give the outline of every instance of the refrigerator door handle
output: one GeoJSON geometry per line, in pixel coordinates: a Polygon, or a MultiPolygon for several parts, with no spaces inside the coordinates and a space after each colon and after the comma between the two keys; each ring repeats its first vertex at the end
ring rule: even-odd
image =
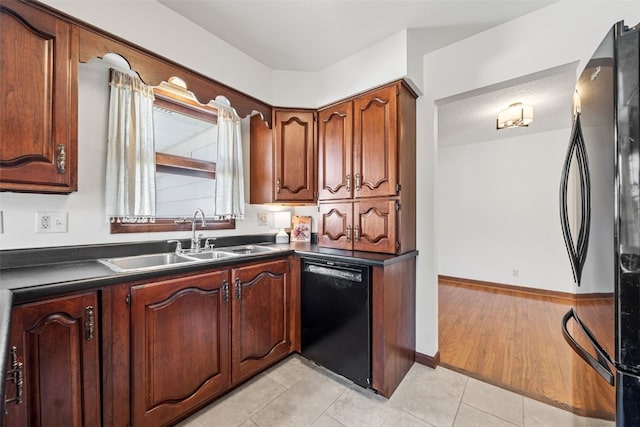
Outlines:
{"type": "Polygon", "coordinates": [[[562,325],[562,332],[565,339],[577,354],[586,362],[602,377],[611,385],[614,385],[614,375],[607,362],[608,358],[604,352],[595,341],[595,340],[590,332],[579,320],[576,316],[573,307],[563,316],[562,325]],[[588,339],[597,354],[597,359],[595,358],[589,353],[572,337],[567,328],[567,324],[571,318],[575,319],[576,323],[588,339]]]}
{"type": "Polygon", "coordinates": [[[574,123],[567,153],[562,171],[560,190],[560,213],[561,225],[566,248],[570,259],[574,280],[579,287],[580,285],[583,266],[586,260],[590,228],[590,174],[588,164],[588,159],[580,122],[580,113],[577,113],[574,123]],[[577,243],[574,243],[569,222],[568,205],[568,188],[570,167],[575,153],[580,183],[580,226],[578,234],[577,243]]]}

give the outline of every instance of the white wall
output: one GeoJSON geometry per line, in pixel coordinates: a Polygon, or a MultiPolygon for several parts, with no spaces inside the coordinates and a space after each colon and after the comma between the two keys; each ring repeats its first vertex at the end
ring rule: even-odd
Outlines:
{"type": "MultiPolygon", "coordinates": [[[[417,238],[419,252],[417,278],[417,351],[432,356],[438,351],[438,332],[437,253],[441,239],[436,230],[436,221],[433,212],[435,199],[435,188],[439,188],[437,166],[433,159],[438,157],[437,132],[437,110],[434,103],[438,100],[579,60],[584,61],[588,59],[610,27],[618,20],[625,19],[627,24],[634,25],[640,21],[640,9],[635,1],[561,1],[550,6],[499,26],[424,56],[423,60],[424,74],[423,89],[425,95],[418,101],[418,148],[417,159],[419,166],[417,174],[418,208],[420,220],[417,227],[417,238]]],[[[563,276],[553,282],[563,287],[563,276]]]]}
{"type": "MultiPolygon", "coordinates": [[[[0,234],[0,249],[10,249],[44,247],[183,238],[190,238],[190,232],[140,233],[110,234],[110,226],[106,219],[104,197],[107,139],[108,101],[108,65],[99,60],[94,60],[89,63],[80,65],[79,77],[78,176],[78,191],[67,195],[52,195],[12,193],[0,193],[0,204],[4,217],[4,233],[0,234]],[[68,233],[35,234],[35,211],[60,211],[68,213],[68,233]]],[[[272,233],[277,231],[268,226],[258,226],[257,213],[282,208],[270,208],[245,204],[245,220],[236,220],[236,230],[209,231],[203,234],[213,236],[272,233]]],[[[245,178],[245,194],[247,201],[249,194],[249,131],[248,118],[243,123],[243,139],[245,178]]]]}
{"type": "Polygon", "coordinates": [[[272,99],[272,70],[220,39],[214,36],[156,1],[116,1],[98,0],[94,1],[60,0],[43,0],[43,3],[136,44],[243,92],[269,103],[272,99]]]}
{"type": "Polygon", "coordinates": [[[571,272],[566,258],[558,211],[558,191],[561,171],[570,129],[566,129],[488,142],[473,143],[441,149],[438,153],[437,195],[436,200],[438,239],[438,274],[500,283],[567,292],[573,292],[571,272]],[[518,276],[514,277],[513,270],[518,270],[518,276]]]}
{"type": "Polygon", "coordinates": [[[316,95],[316,106],[324,105],[390,81],[396,80],[407,75],[407,31],[403,30],[390,37],[355,54],[335,64],[328,67],[320,72],[319,86],[316,95]]]}

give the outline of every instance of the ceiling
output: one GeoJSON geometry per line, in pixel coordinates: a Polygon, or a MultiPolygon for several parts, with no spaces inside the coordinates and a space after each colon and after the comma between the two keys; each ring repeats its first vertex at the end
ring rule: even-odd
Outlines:
{"type": "Polygon", "coordinates": [[[432,51],[482,31],[546,6],[558,0],[492,0],[439,0],[396,0],[199,0],[157,0],[157,1],[253,58],[274,70],[305,71],[319,71],[404,29],[419,30],[425,53],[432,51]]]}
{"type": "Polygon", "coordinates": [[[529,134],[569,128],[571,124],[571,102],[576,82],[576,73],[577,61],[537,73],[458,95],[438,101],[438,143],[441,148],[521,136],[529,134]],[[534,106],[534,121],[527,127],[496,130],[496,120],[498,112],[517,102],[534,106]]]}
{"type": "MultiPolygon", "coordinates": [[[[155,0],[273,70],[312,72],[320,71],[404,29],[412,30],[424,54],[438,49],[551,4],[558,0],[539,1],[535,0],[440,0],[200,0],[155,0]]],[[[560,67],[438,101],[438,140],[441,147],[493,140],[569,127],[570,119],[567,115],[575,81],[576,63],[560,67]],[[527,128],[495,130],[496,114],[514,101],[534,104],[534,122],[527,128]]]]}

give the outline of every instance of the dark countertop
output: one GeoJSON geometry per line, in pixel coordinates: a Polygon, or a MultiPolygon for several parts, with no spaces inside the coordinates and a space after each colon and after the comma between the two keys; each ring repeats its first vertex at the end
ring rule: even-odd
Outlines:
{"type": "MultiPolygon", "coordinates": [[[[96,289],[118,283],[149,279],[169,274],[193,272],[218,266],[230,266],[244,262],[278,257],[288,254],[295,253],[302,257],[311,257],[347,261],[355,264],[376,266],[385,266],[417,255],[417,250],[400,255],[394,255],[320,248],[315,244],[295,242],[288,244],[273,244],[274,235],[261,235],[220,238],[216,241],[216,247],[261,243],[279,249],[278,251],[206,261],[185,265],[177,264],[166,268],[144,271],[116,272],[96,260],[102,258],[169,252],[173,249],[164,241],[29,249],[9,250],[0,251],[0,369],[0,396],[4,396],[9,334],[11,309],[14,304],[19,304],[84,290],[96,289]]],[[[188,240],[183,244],[188,247],[188,240]]]]}

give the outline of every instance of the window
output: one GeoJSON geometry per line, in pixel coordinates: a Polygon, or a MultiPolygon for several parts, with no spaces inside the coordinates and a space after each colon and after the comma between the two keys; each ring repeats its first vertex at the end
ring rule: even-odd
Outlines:
{"type": "Polygon", "coordinates": [[[217,148],[217,108],[199,103],[180,81],[176,84],[174,78],[153,89],[155,97],[153,111],[156,169],[156,221],[145,223],[128,223],[112,222],[111,233],[167,231],[190,231],[192,215],[198,207],[203,209],[207,218],[207,225],[203,229],[235,229],[235,219],[214,220],[216,164],[217,148]]]}

